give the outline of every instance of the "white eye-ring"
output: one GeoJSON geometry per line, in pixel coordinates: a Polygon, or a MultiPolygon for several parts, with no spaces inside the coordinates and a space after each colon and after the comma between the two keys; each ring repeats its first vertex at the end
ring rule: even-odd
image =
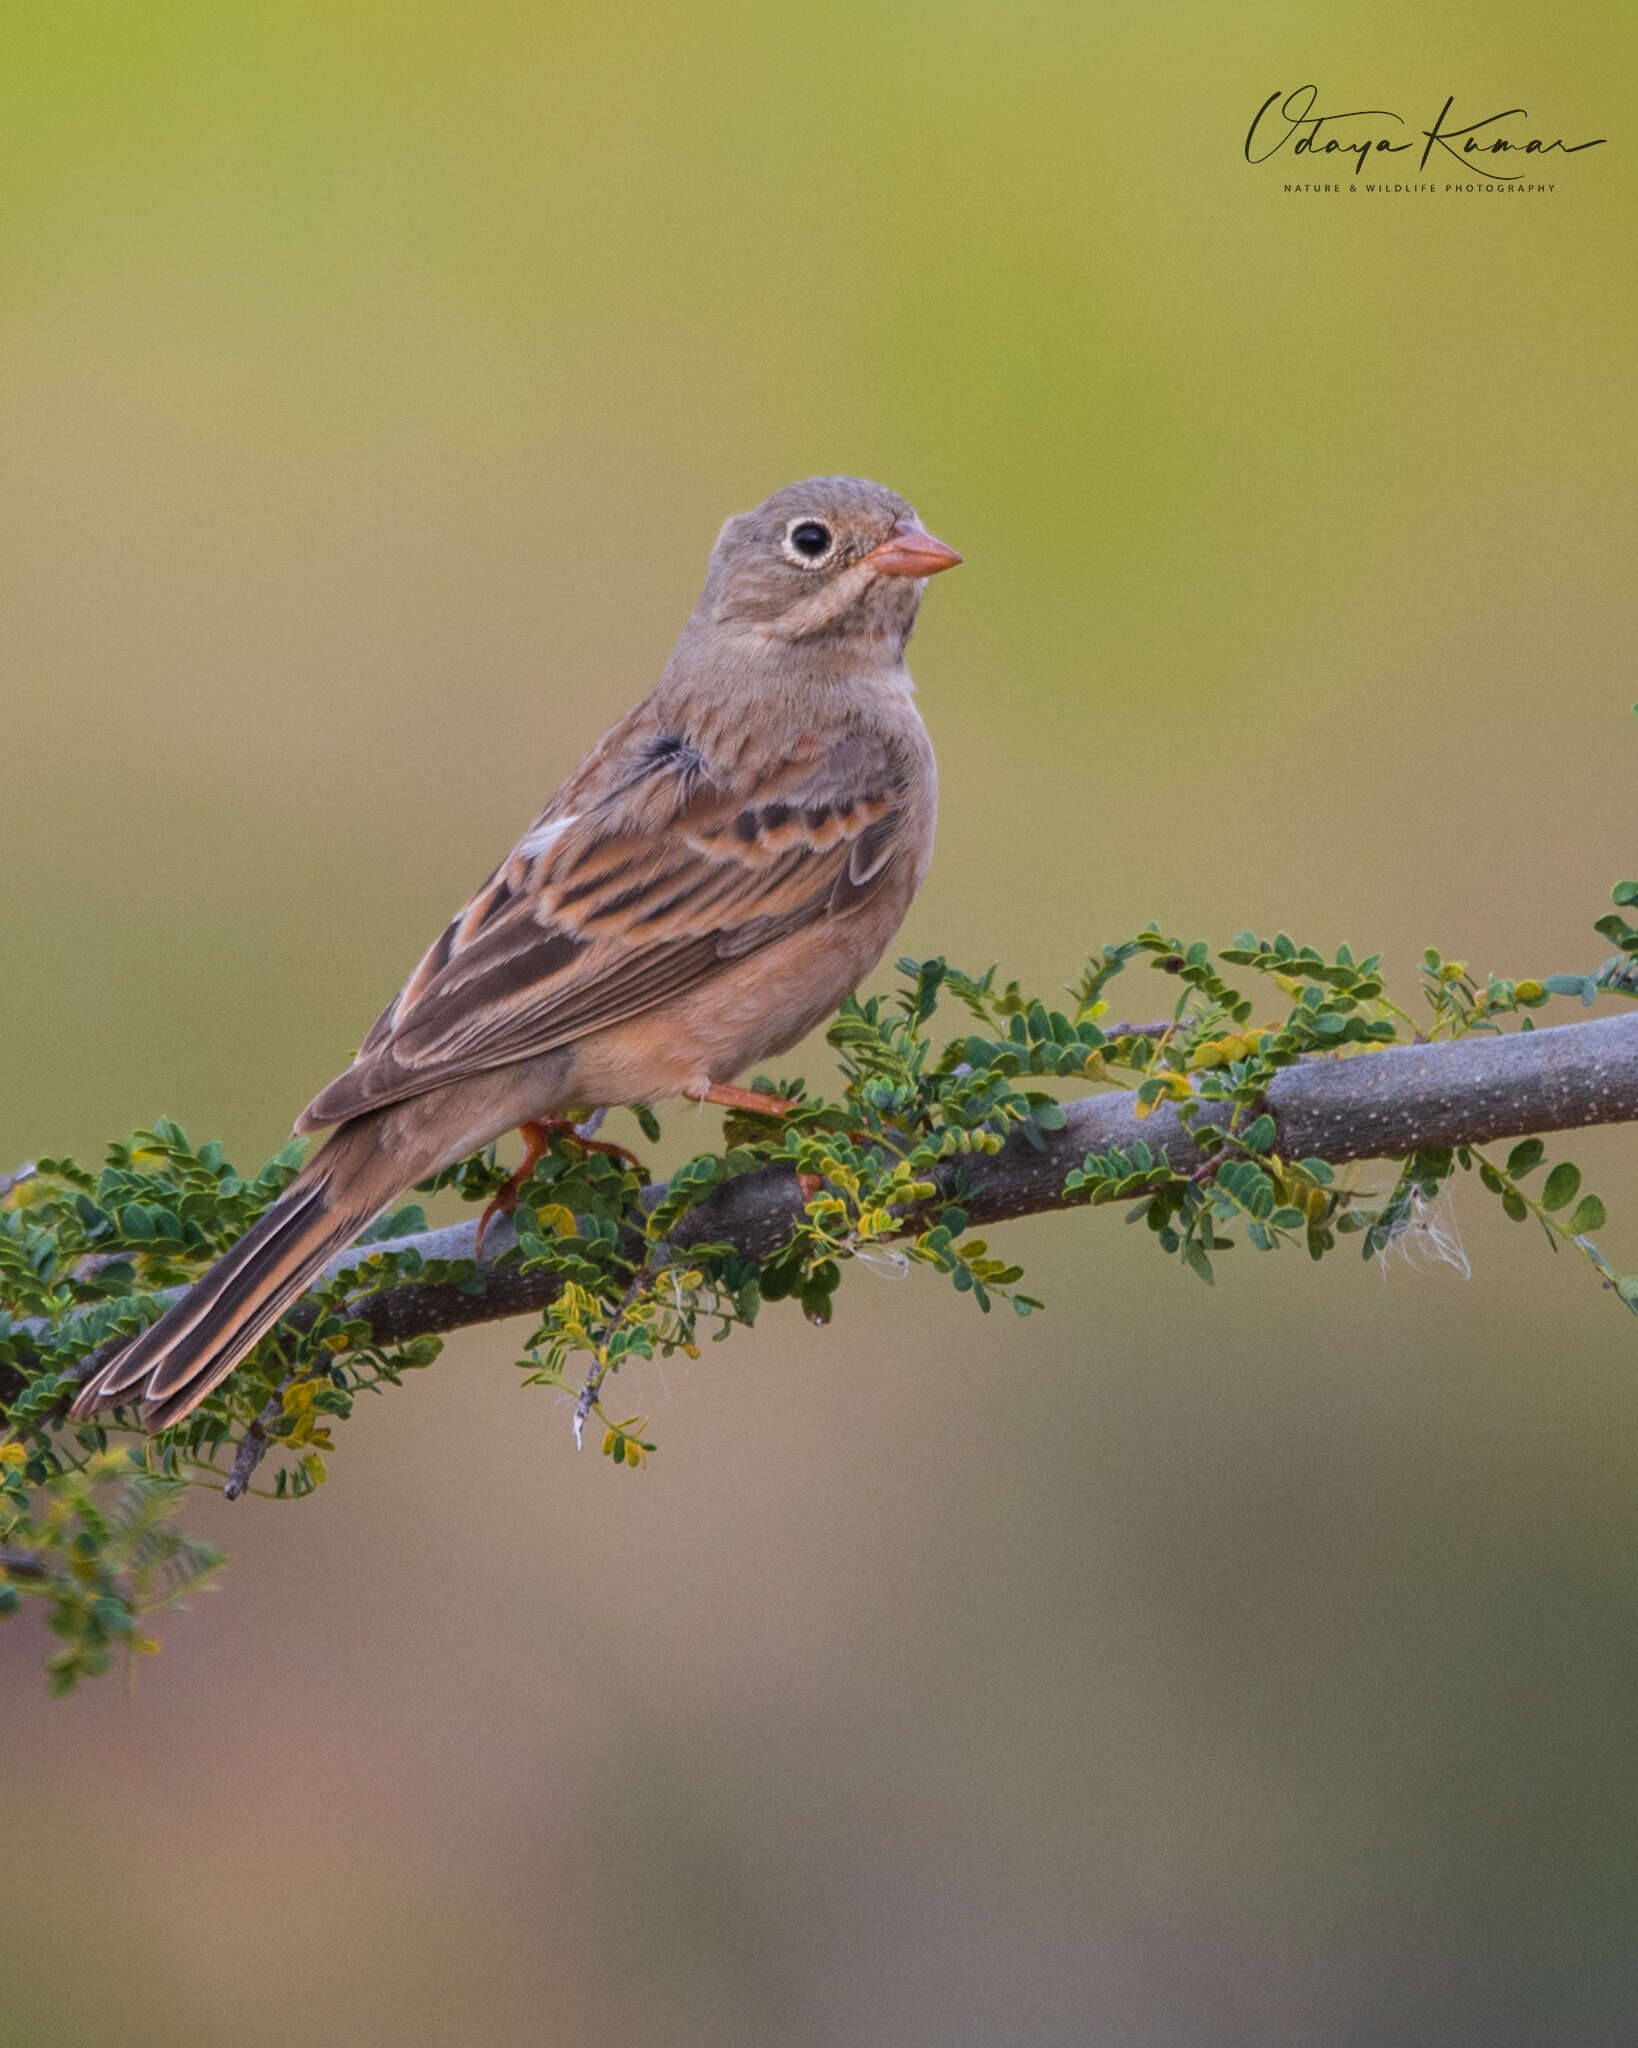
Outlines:
{"type": "Polygon", "coordinates": [[[822,521],[809,517],[801,517],[788,522],[781,544],[785,558],[799,568],[812,569],[822,565],[834,551],[835,537],[830,527],[822,521]]]}

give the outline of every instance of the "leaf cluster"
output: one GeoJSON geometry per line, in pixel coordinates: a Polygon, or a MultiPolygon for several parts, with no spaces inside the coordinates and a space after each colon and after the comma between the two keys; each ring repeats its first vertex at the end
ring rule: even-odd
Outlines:
{"type": "MultiPolygon", "coordinates": [[[[1405,1160],[1385,1198],[1340,1178],[1324,1160],[1283,1158],[1266,1094],[1273,1077],[1297,1060],[1369,1058],[1384,1045],[1522,1027],[1555,996],[1638,995],[1638,883],[1622,882],[1597,930],[1619,949],[1596,973],[1482,978],[1431,948],[1419,964],[1420,1015],[1389,999],[1379,957],[1243,932],[1220,952],[1152,925],[1093,954],[1073,983],[1050,1000],[936,959],[902,961],[898,993],[845,1002],[827,1034],[840,1071],[834,1100],[811,1097],[800,1079],[756,1080],[795,1105],[780,1119],[731,1113],[719,1148],[691,1157],[656,1194],[640,1167],[557,1135],[518,1193],[510,1266],[552,1282],[548,1302],[522,1347],[523,1379],[573,1396],[575,1429],[595,1418],[613,1465],[642,1471],[656,1449],[645,1418],[605,1412],[607,1382],[629,1364],[700,1352],[784,1301],[827,1325],[850,1263],[927,1267],[986,1312],[1001,1300],[1026,1316],[1042,1304],[1018,1289],[1022,1269],[968,1229],[973,1165],[1012,1142],[1043,1150],[1065,1123],[1064,1088],[1127,1089],[1139,1120],[1163,1114],[1182,1123],[1201,1163],[1181,1172],[1158,1143],[1087,1155],[1068,1171],[1064,1191],[1094,1206],[1121,1205],[1181,1267],[1210,1283],[1225,1251],[1300,1248],[1316,1261],[1356,1234],[1367,1258],[1440,1240],[1439,1206],[1455,1173],[1472,1173],[1509,1215],[1586,1257],[1623,1304],[1638,1310],[1638,1278],[1618,1274],[1592,1240],[1607,1218],[1570,1160],[1548,1164],[1541,1140],[1527,1138],[1500,1161],[1469,1145],[1405,1160]],[[773,1166],[792,1173],[800,1198],[786,1239],[757,1258],[713,1235],[710,1203],[737,1179],[773,1166]],[[1166,994],[1164,1020],[1140,1027],[1111,1022],[1109,992],[1119,975],[1145,964],[1166,994]]],[[[52,1158],[0,1185],[0,1616],[37,1595],[61,1643],[50,1669],[59,1689],[107,1668],[116,1650],[152,1647],[140,1619],[207,1580],[219,1559],[174,1526],[188,1489],[259,1474],[250,1492],[301,1499],[325,1482],[338,1431],[364,1393],[380,1393],[437,1357],[437,1338],[383,1343],[368,1312],[370,1297],[399,1281],[422,1280],[481,1294],[489,1274],[472,1260],[433,1262],[400,1240],[426,1228],[418,1202],[378,1220],[346,1263],[179,1426],[148,1439],[125,1412],[71,1426],[65,1410],[88,1363],[147,1324],[273,1201],[298,1167],[299,1147],[288,1147],[251,1176],[163,1119],[111,1147],[100,1171],[52,1158]]],[[[425,1186],[487,1203],[508,1178],[491,1146],[425,1186]]],[[[652,1143],[660,1123],[646,1109],[637,1118],[652,1143]]]]}

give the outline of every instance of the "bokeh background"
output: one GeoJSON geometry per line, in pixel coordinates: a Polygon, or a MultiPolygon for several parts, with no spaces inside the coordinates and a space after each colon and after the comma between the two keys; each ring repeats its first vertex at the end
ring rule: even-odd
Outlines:
{"type": "MultiPolygon", "coordinates": [[[[1608,884],[1633,868],[1633,18],[1622,6],[1070,4],[610,5],[58,4],[1,22],[5,961],[0,1163],[102,1143],[163,1111],[254,1161],[341,1061],[428,937],[667,652],[720,519],[796,475],[848,469],[890,481],[968,561],[932,589],[913,655],[945,779],[941,851],[902,942],[1050,986],[1149,916],[1222,942],[1244,925],[1385,951],[1405,988],[1426,942],[1512,974],[1593,966],[1608,884]],[[1612,140],[1544,169],[1552,195],[1291,195],[1239,154],[1255,106],[1312,79],[1333,106],[1530,108],[1532,132],[1612,140]]],[[[1629,2041],[1638,2009],[1638,1332],[1590,1279],[1463,1190],[1456,1213],[1475,1272],[1230,1258],[1210,1294],[1102,1216],[1035,1220],[1005,1232],[1050,1313],[985,1320],[933,1280],[855,1276],[827,1333],[790,1314],[633,1390],[663,1446],[645,1477],[576,1454],[557,1398],[519,1386],[507,1329],[461,1335],[422,1381],[360,1413],[311,1503],[199,1509],[235,1554],[221,1591],[171,1619],[138,1684],[47,1702],[31,1623],[5,1634],[6,2048],[99,2043],[1289,2043],[1629,2041]]],[[[1570,1146],[1610,1205],[1616,1264],[1638,1265],[1638,1168],[1620,1131],[1570,1146]]]]}

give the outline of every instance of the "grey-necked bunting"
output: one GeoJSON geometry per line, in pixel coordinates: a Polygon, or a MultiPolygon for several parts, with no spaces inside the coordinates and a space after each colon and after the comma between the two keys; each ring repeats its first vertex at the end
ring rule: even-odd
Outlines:
{"type": "Polygon", "coordinates": [[[332,1134],[257,1224],[170,1310],[106,1364],[79,1393],[75,1415],[129,1402],[149,1429],[175,1424],[222,1380],[364,1226],[404,1190],[517,1126],[536,1141],[561,1112],[685,1097],[771,1111],[784,1106],[731,1085],[735,1074],[794,1045],[873,969],[902,920],[929,866],[935,826],[937,770],[904,659],[926,579],[960,561],[893,492],[857,478],[819,477],[789,486],[721,528],[700,597],[654,689],[584,759],[429,949],[368,1034],[351,1065],[312,1100],[295,1129],[332,1134]]]}

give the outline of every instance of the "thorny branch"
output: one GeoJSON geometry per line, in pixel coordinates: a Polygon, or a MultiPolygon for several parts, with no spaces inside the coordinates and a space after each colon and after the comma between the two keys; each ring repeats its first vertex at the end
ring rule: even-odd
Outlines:
{"type": "MultiPolygon", "coordinates": [[[[1528,1032],[1403,1046],[1347,1059],[1312,1059],[1278,1073],[1267,1090],[1266,1106],[1277,1126],[1273,1150],[1288,1158],[1318,1157],[1333,1164],[1638,1119],[1638,1013],[1528,1032]]],[[[976,1155],[945,1166],[941,1201],[956,1191],[972,1225],[982,1225],[1075,1204],[1064,1178],[1089,1152],[1128,1148],[1140,1139],[1178,1171],[1191,1174],[1207,1162],[1170,1104],[1140,1121],[1129,1093],[1095,1094],[1065,1105],[1067,1123],[1037,1147],[1018,1134],[995,1156],[976,1155]]],[[[500,1219],[486,1240],[481,1293],[446,1284],[397,1282],[360,1296],[348,1312],[368,1322],[374,1341],[386,1348],[418,1336],[540,1311],[555,1298],[560,1284],[553,1274],[498,1263],[515,1242],[509,1219],[500,1219]]],[[[703,1243],[729,1244],[746,1257],[766,1257],[788,1241],[804,1210],[793,1168],[775,1164],[724,1185],[687,1213],[664,1248],[647,1245],[633,1232],[633,1257],[649,1260],[703,1243]]],[[[416,1251],[424,1261],[472,1260],[476,1225],[468,1221],[341,1254],[326,1270],[325,1279],[358,1267],[371,1255],[416,1251]]],[[[226,1490],[238,1498],[267,1447],[269,1412],[243,1442],[226,1490]]],[[[651,1211],[667,1194],[664,1184],[644,1190],[643,1205],[651,1211]]],[[[1204,1104],[1198,1121],[1226,1119],[1222,1105],[1204,1104]]],[[[96,1370],[113,1346],[80,1362],[82,1375],[96,1370]]],[[[309,1302],[291,1312],[297,1324],[314,1312],[309,1302]]],[[[924,1226],[923,1217],[905,1215],[905,1232],[924,1226]]]]}

